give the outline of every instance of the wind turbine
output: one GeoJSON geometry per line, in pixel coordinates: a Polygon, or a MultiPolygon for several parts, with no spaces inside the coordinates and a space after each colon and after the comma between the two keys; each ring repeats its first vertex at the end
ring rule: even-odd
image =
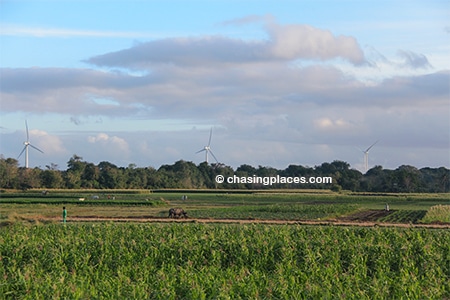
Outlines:
{"type": "Polygon", "coordinates": [[[28,148],[29,146],[42,153],[44,153],[44,152],[31,144],[29,140],[29,135],[27,121],[25,121],[26,127],[27,140],[24,142],[24,146],[25,145],[23,149],[20,153],[18,157],[18,160],[24,151],[25,153],[25,168],[28,168],[28,148]]]}
{"type": "Polygon", "coordinates": [[[369,150],[376,144],[377,144],[379,140],[378,140],[374,143],[364,151],[365,150],[360,149],[358,149],[364,153],[364,162],[365,172],[366,174],[369,168],[368,167],[369,162],[368,164],[369,158],[369,150]]]}
{"type": "Polygon", "coordinates": [[[218,161],[214,154],[213,153],[210,146],[211,142],[212,134],[212,129],[211,127],[209,141],[207,146],[204,146],[204,148],[196,152],[197,153],[199,153],[205,151],[205,160],[208,165],[208,154],[209,152],[216,161],[218,164],[218,161]]]}

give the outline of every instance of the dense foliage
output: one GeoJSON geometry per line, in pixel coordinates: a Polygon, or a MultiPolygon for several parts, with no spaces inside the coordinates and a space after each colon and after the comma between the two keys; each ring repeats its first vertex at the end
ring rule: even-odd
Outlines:
{"type": "Polygon", "coordinates": [[[359,206],[355,204],[317,204],[313,205],[305,204],[275,204],[271,205],[254,205],[238,206],[216,209],[193,209],[189,210],[189,215],[196,218],[239,219],[261,219],[268,220],[272,219],[277,220],[307,220],[324,218],[341,215],[347,213],[352,212],[357,210],[359,206]]]}
{"type": "Polygon", "coordinates": [[[450,205],[438,205],[431,207],[427,212],[424,218],[424,222],[431,222],[435,221],[442,222],[450,223],[450,205]]]}
{"type": "Polygon", "coordinates": [[[29,226],[19,223],[0,230],[0,272],[3,277],[0,286],[0,298],[5,299],[96,299],[103,298],[126,299],[267,299],[445,299],[450,297],[450,231],[417,229],[325,227],[249,225],[153,224],[144,225],[111,223],[78,225],[72,224],[65,226],[61,224],[29,226]]]}
{"type": "Polygon", "coordinates": [[[81,156],[74,155],[68,162],[66,170],[62,171],[55,165],[46,166],[45,170],[39,168],[27,169],[19,167],[17,159],[0,157],[0,188],[5,189],[53,188],[116,189],[201,188],[246,189],[284,188],[297,189],[330,189],[337,191],[342,189],[354,191],[379,192],[426,192],[433,193],[450,191],[450,170],[443,167],[439,168],[424,168],[420,169],[410,166],[401,166],[394,170],[386,170],[379,166],[374,167],[364,174],[354,169],[350,169],[350,165],[342,161],[335,161],[331,163],[324,163],[319,166],[311,167],[292,165],[283,170],[260,166],[256,168],[248,165],[242,165],[235,170],[231,167],[220,164],[209,165],[205,163],[195,165],[194,163],[180,160],[171,165],[163,165],[157,170],[151,167],[140,168],[132,164],[127,167],[120,167],[108,162],[101,162],[97,165],[82,160],[81,156]],[[226,183],[216,184],[215,177],[220,174],[226,177],[232,176],[245,177],[257,176],[261,177],[270,176],[297,177],[333,177],[333,184],[278,184],[269,186],[262,184],[230,184],[226,183]]]}

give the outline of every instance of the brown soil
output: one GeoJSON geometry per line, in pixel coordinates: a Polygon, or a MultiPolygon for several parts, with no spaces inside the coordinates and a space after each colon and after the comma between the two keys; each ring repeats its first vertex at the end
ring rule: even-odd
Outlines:
{"type": "Polygon", "coordinates": [[[383,217],[387,216],[394,212],[395,211],[389,210],[391,211],[381,210],[369,210],[365,211],[361,211],[347,216],[340,217],[339,220],[345,221],[360,222],[374,222],[379,219],[383,217]]]}
{"type": "MultiPolygon", "coordinates": [[[[358,218],[354,215],[334,220],[280,220],[245,219],[224,219],[182,218],[178,219],[151,217],[152,216],[142,217],[111,217],[89,216],[78,217],[74,216],[67,219],[67,223],[76,222],[130,222],[134,223],[138,222],[143,223],[220,223],[253,224],[269,224],[316,225],[345,226],[376,227],[392,227],[415,228],[425,228],[450,229],[450,224],[409,224],[387,223],[376,222],[367,220],[375,217],[375,213],[371,214],[368,212],[368,219],[364,219],[363,214],[358,218]]],[[[52,217],[40,217],[37,221],[46,222],[61,222],[60,218],[52,217]]]]}

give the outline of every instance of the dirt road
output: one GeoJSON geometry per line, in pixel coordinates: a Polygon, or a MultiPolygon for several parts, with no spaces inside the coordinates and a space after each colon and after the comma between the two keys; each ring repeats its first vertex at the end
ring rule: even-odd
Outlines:
{"type": "MultiPolygon", "coordinates": [[[[250,219],[222,219],[200,218],[175,219],[167,218],[145,217],[110,217],[88,216],[78,217],[74,216],[67,219],[67,223],[74,222],[124,222],[147,223],[203,223],[254,224],[270,224],[313,225],[344,226],[376,227],[391,227],[414,228],[425,228],[446,229],[450,229],[450,224],[408,224],[373,222],[360,222],[336,220],[274,220],[250,219]]],[[[54,221],[59,222],[58,218],[40,218],[39,221],[54,221]]]]}

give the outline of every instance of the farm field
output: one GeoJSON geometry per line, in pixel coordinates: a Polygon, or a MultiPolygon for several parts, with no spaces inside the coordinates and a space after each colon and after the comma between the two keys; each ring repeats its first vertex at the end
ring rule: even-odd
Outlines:
{"type": "Polygon", "coordinates": [[[150,192],[145,190],[57,190],[44,193],[39,190],[25,192],[1,192],[0,197],[0,224],[10,224],[20,221],[52,223],[60,221],[62,206],[68,208],[68,222],[87,220],[118,220],[149,221],[153,219],[167,219],[169,207],[181,207],[187,211],[190,219],[235,220],[260,220],[301,221],[366,222],[408,224],[434,223],[441,224],[448,224],[448,210],[444,210],[450,203],[450,194],[340,194],[325,190],[288,191],[245,191],[175,190],[150,192]],[[384,210],[386,203],[391,207],[389,213],[384,210]],[[184,195],[188,200],[181,200],[184,195]]]}
{"type": "Polygon", "coordinates": [[[130,191],[107,191],[64,190],[60,191],[52,191],[44,195],[39,191],[3,193],[0,194],[0,222],[5,222],[23,219],[28,220],[59,221],[62,207],[66,206],[68,213],[68,220],[73,221],[77,218],[130,218],[139,219],[166,218],[170,207],[181,207],[187,211],[190,219],[282,220],[338,220],[358,222],[368,221],[373,222],[414,224],[427,223],[448,223],[448,217],[445,209],[450,203],[450,194],[385,194],[381,195],[351,194],[339,194],[324,190],[317,190],[297,192],[293,191],[246,191],[229,193],[225,191],[198,191],[192,190],[151,192],[142,190],[130,191]],[[442,207],[440,215],[436,213],[436,208],[430,211],[434,216],[425,217],[432,207],[442,207]],[[391,211],[386,212],[384,208],[388,202],[391,211]],[[188,200],[181,200],[184,195],[188,200]]]}
{"type": "Polygon", "coordinates": [[[243,193],[176,191],[103,191],[94,191],[9,192],[0,194],[0,271],[3,275],[0,291],[0,299],[99,299],[305,299],[450,299],[450,234],[448,218],[449,194],[338,194],[327,191],[287,192],[266,192],[243,193]],[[189,213],[189,219],[169,219],[167,215],[169,207],[181,207],[189,213]],[[67,224],[61,224],[62,205],[68,209],[67,224]],[[430,225],[441,229],[415,228],[430,225]],[[384,210],[387,202],[391,210],[384,210]]]}
{"type": "Polygon", "coordinates": [[[118,223],[28,225],[21,223],[0,229],[0,268],[3,278],[0,288],[1,299],[96,299],[100,298],[117,299],[274,299],[445,299],[450,297],[450,230],[337,227],[332,226],[205,224],[179,223],[122,224],[118,223]]]}

